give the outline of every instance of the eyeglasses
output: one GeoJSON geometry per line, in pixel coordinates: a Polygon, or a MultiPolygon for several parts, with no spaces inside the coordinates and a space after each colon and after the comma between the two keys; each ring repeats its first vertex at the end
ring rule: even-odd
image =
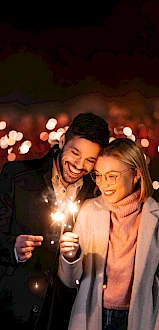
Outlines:
{"type": "Polygon", "coordinates": [[[129,168],[131,169],[120,171],[122,172],[116,171],[114,171],[108,172],[104,174],[99,174],[95,172],[93,172],[90,174],[93,181],[97,183],[98,185],[101,181],[103,176],[105,180],[106,180],[109,185],[113,185],[117,183],[120,179],[122,174],[123,174],[131,170],[133,170],[133,168],[129,168]]]}

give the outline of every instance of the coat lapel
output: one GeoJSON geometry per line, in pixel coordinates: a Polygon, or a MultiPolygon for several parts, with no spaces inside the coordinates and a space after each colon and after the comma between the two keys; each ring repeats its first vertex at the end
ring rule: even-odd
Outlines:
{"type": "Polygon", "coordinates": [[[140,222],[139,230],[138,235],[138,241],[136,250],[135,263],[134,277],[134,281],[131,300],[133,300],[138,289],[142,278],[145,267],[146,261],[147,260],[151,242],[158,220],[159,216],[159,207],[157,210],[156,207],[157,203],[155,201],[155,209],[151,207],[151,211],[149,208],[149,204],[150,206],[152,201],[150,197],[145,208],[145,205],[144,205],[140,222]],[[155,212],[156,216],[152,213],[155,212]]]}
{"type": "Polygon", "coordinates": [[[110,212],[105,205],[104,201],[102,197],[103,196],[99,196],[97,201],[96,199],[94,202],[101,210],[100,213],[100,217],[99,214],[99,210],[95,210],[92,215],[93,221],[95,227],[94,230],[96,237],[96,242],[98,242],[98,246],[96,247],[98,252],[102,256],[105,258],[105,255],[108,247],[110,228],[110,212]]]}

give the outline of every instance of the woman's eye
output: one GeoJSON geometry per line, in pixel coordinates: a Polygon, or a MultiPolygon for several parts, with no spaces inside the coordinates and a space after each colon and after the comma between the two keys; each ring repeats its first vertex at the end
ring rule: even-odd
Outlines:
{"type": "Polygon", "coordinates": [[[109,175],[108,177],[112,179],[113,177],[113,179],[118,177],[115,175],[109,175]]]}

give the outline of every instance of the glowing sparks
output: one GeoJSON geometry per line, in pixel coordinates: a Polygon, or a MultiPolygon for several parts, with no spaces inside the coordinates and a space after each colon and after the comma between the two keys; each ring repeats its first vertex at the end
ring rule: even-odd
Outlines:
{"type": "Polygon", "coordinates": [[[77,203],[80,203],[80,201],[72,203],[74,202],[70,201],[69,200],[68,208],[70,213],[72,214],[73,218],[73,223],[75,223],[75,214],[78,210],[77,205],[77,203]]]}
{"type": "Polygon", "coordinates": [[[51,213],[52,220],[54,220],[56,222],[62,222],[64,219],[64,214],[58,210],[56,213],[51,213]]]}
{"type": "Polygon", "coordinates": [[[51,225],[53,232],[52,230],[52,235],[53,235],[51,240],[50,243],[52,245],[54,244],[57,239],[57,238],[61,236],[63,232],[63,228],[64,222],[65,217],[63,213],[58,210],[57,212],[53,213],[51,213],[51,217],[53,221],[52,225],[51,225]]]}

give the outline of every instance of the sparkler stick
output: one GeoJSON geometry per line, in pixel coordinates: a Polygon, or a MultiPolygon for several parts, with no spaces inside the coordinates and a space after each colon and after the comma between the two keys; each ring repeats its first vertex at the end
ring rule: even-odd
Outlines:
{"type": "Polygon", "coordinates": [[[77,202],[73,203],[74,202],[70,201],[68,207],[68,208],[70,212],[71,214],[72,212],[73,219],[73,223],[75,223],[75,212],[79,211],[78,210],[77,207],[77,204],[76,206],[77,202]]]}
{"type": "MultiPolygon", "coordinates": [[[[74,202],[74,203],[71,201],[69,201],[69,203],[68,208],[70,212],[72,215],[73,221],[73,225],[75,222],[75,212],[79,211],[78,210],[77,207],[77,203],[80,203],[80,200],[77,201],[79,202],[74,202]]],[[[72,252],[71,250],[69,253],[69,254],[71,257],[73,253],[72,252]]],[[[74,250],[74,248],[72,245],[72,250],[74,250]]]]}
{"type": "Polygon", "coordinates": [[[63,224],[64,218],[65,218],[63,213],[58,210],[56,211],[58,212],[52,213],[51,212],[51,217],[53,221],[52,225],[53,229],[53,241],[52,239],[51,244],[54,244],[54,238],[57,238],[57,240],[62,233],[63,229],[63,224]]]}

